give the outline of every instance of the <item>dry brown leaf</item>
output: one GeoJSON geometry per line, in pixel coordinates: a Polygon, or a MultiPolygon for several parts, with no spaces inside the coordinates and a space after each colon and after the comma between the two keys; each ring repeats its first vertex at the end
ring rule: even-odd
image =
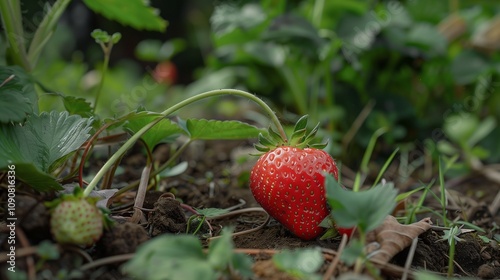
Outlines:
{"type": "Polygon", "coordinates": [[[446,18],[442,21],[441,21],[437,27],[438,31],[446,38],[448,42],[454,41],[457,38],[464,34],[467,30],[467,26],[466,22],[460,15],[456,14],[452,14],[446,18]]]}
{"type": "Polygon", "coordinates": [[[367,251],[368,255],[371,255],[371,260],[376,260],[383,263],[387,263],[391,259],[398,253],[410,245],[413,239],[418,237],[421,234],[431,228],[432,223],[430,218],[425,218],[418,222],[408,225],[403,225],[398,222],[395,217],[388,215],[381,226],[367,234],[367,243],[378,244],[378,246],[368,246],[367,251]]]}

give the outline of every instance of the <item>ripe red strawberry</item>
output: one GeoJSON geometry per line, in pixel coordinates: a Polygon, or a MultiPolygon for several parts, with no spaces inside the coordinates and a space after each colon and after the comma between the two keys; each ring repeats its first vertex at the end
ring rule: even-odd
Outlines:
{"type": "Polygon", "coordinates": [[[250,180],[250,188],[257,202],[273,217],[298,237],[306,240],[315,238],[323,231],[319,225],[326,216],[330,215],[326,200],[324,184],[324,172],[331,173],[337,180],[338,172],[336,164],[332,157],[324,151],[313,147],[304,147],[315,135],[317,127],[307,136],[305,128],[307,123],[307,117],[303,117],[297,123],[290,143],[283,143],[279,141],[280,137],[276,132],[270,130],[270,135],[279,143],[274,144],[272,140],[261,135],[259,136],[260,144],[255,147],[260,151],[265,152],[259,159],[251,171],[250,180]]]}
{"type": "Polygon", "coordinates": [[[91,202],[80,195],[66,195],[51,204],[53,208],[50,221],[52,234],[55,240],[60,243],[78,245],[88,247],[92,245],[99,240],[103,232],[103,216],[101,211],[91,202]]]}

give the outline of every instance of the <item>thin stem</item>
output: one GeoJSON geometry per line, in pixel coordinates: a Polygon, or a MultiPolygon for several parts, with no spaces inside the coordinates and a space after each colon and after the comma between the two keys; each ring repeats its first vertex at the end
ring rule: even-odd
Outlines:
{"type": "Polygon", "coordinates": [[[160,116],[149,123],[136,133],[127,141],[112,155],[95,176],[86,188],[83,193],[85,197],[89,195],[99,181],[107,171],[137,140],[151,128],[159,122],[165,117],[190,104],[203,99],[223,95],[234,95],[243,97],[251,100],[258,104],[269,116],[283,138],[287,141],[287,137],[283,128],[276,115],[273,111],[264,101],[252,94],[241,90],[231,89],[221,89],[219,90],[214,90],[202,93],[182,101],[162,112],[160,116]]]}
{"type": "MultiPolygon", "coordinates": [[[[154,170],[150,175],[150,178],[158,175],[159,174],[171,165],[179,156],[189,145],[193,140],[189,140],[184,143],[168,160],[159,167],[154,170]]],[[[114,197],[116,197],[126,192],[139,186],[140,180],[138,180],[118,190],[114,195],[114,197]]]]}
{"type": "Polygon", "coordinates": [[[444,172],[442,164],[442,160],[443,159],[439,158],[438,167],[439,174],[440,194],[440,203],[442,208],[443,222],[445,226],[449,226],[449,222],[447,218],[447,208],[446,210],[447,202],[446,190],[445,186],[444,177],[445,170],[444,172]]]}
{"type": "Polygon", "coordinates": [[[108,69],[110,56],[113,44],[111,41],[107,46],[101,43],[101,46],[104,53],[104,59],[100,82],[96,93],[93,111],[94,113],[97,108],[99,97],[103,87],[106,74],[108,69]]]}
{"type": "Polygon", "coordinates": [[[31,66],[26,53],[25,44],[25,36],[23,28],[21,11],[20,4],[20,0],[2,0],[0,3],[0,12],[2,20],[3,25],[5,30],[5,34],[10,46],[11,50],[12,58],[15,64],[22,66],[26,71],[31,71],[31,66]]]}
{"type": "Polygon", "coordinates": [[[455,242],[456,242],[453,238],[452,242],[449,243],[450,247],[449,248],[448,268],[447,275],[449,278],[453,277],[454,271],[454,264],[455,246],[455,242]]]}
{"type": "Polygon", "coordinates": [[[324,5],[325,1],[323,0],[316,0],[314,4],[313,12],[312,16],[312,20],[313,24],[317,27],[319,27],[321,22],[324,5]]]}
{"type": "MultiPolygon", "coordinates": [[[[355,273],[361,273],[362,268],[363,264],[366,259],[366,257],[365,253],[361,253],[363,254],[356,259],[356,260],[354,269],[355,273]]],[[[359,234],[359,240],[364,248],[366,245],[366,234],[365,230],[361,227],[360,228],[358,225],[357,230],[359,234]]]]}

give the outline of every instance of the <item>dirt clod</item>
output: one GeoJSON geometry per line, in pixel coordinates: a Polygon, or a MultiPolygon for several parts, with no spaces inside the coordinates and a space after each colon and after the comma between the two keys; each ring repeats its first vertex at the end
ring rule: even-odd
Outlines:
{"type": "Polygon", "coordinates": [[[180,205],[180,202],[170,197],[161,196],[158,200],[154,205],[154,209],[149,220],[151,221],[150,228],[151,226],[151,235],[156,236],[163,233],[176,233],[185,232],[186,230],[187,221],[183,210],[180,205]]]}
{"type": "Polygon", "coordinates": [[[105,256],[111,256],[115,255],[131,253],[135,252],[138,246],[149,239],[146,230],[141,226],[137,224],[131,223],[115,224],[111,229],[104,232],[103,236],[99,242],[97,246],[103,250],[102,254],[105,256]]]}

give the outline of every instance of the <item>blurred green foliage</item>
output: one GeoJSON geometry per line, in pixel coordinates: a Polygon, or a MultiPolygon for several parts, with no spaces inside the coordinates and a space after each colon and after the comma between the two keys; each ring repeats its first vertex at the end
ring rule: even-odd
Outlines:
{"type": "MultiPolygon", "coordinates": [[[[349,166],[358,166],[373,134],[381,128],[385,129],[373,153],[382,161],[398,146],[403,154],[410,155],[408,164],[422,162],[424,157],[432,157],[435,161],[442,152],[450,157],[456,153],[467,162],[472,157],[488,163],[500,161],[500,147],[496,144],[500,131],[497,125],[500,116],[498,79],[500,71],[500,32],[500,4],[490,1],[433,1],[429,0],[383,1],[354,0],[350,1],[288,1],[280,0],[222,1],[212,6],[203,1],[192,0],[185,4],[185,22],[170,22],[165,36],[148,33],[136,40],[137,33],[107,22],[111,32],[120,31],[123,35],[122,41],[115,46],[96,113],[101,118],[122,116],[139,108],[160,111],[181,99],[204,91],[220,88],[238,88],[250,91],[272,103],[284,120],[293,123],[302,115],[308,114],[314,123],[321,122],[320,136],[330,139],[329,152],[349,166]],[[488,122],[478,138],[456,140],[457,131],[472,123],[479,127],[484,121],[488,122]],[[166,82],[158,79],[157,67],[163,63],[177,67],[179,79],[166,82]],[[448,123],[454,118],[458,120],[451,133],[448,123]],[[172,26],[174,35],[168,35],[172,26]],[[137,41],[131,45],[130,37],[137,41]]],[[[51,35],[31,72],[36,79],[38,96],[36,111],[64,110],[87,117],[101,77],[102,52],[95,43],[82,48],[76,45],[74,30],[61,22],[51,35]]],[[[85,1],[94,11],[129,27],[165,30],[167,22],[156,17],[154,27],[140,22],[148,19],[137,15],[128,19],[120,15],[120,10],[97,6],[97,1],[85,1]]],[[[217,115],[236,114],[258,121],[264,119],[254,112],[241,114],[249,109],[225,100],[203,103],[193,113],[207,111],[217,115]]],[[[180,15],[182,4],[173,1],[168,3],[152,3],[163,13],[180,15]]],[[[2,65],[17,64],[8,49],[0,48],[2,65]]],[[[143,12],[153,17],[153,9],[148,7],[143,12]]]]}
{"type": "MultiPolygon", "coordinates": [[[[232,69],[223,86],[240,87],[264,96],[282,110],[288,119],[306,113],[324,125],[325,137],[335,140],[329,151],[349,164],[358,163],[371,136],[381,127],[388,128],[378,152],[388,155],[398,144],[409,150],[425,148],[418,142],[428,139],[436,143],[450,136],[443,128],[450,115],[467,113],[480,120],[490,116],[497,120],[500,116],[497,104],[500,100],[498,87],[500,34],[494,31],[500,28],[499,12],[500,5],[487,1],[428,1],[424,0],[402,1],[302,1],[295,2],[262,0],[223,4],[216,7],[211,19],[214,50],[206,57],[207,65],[200,76],[206,79],[232,69]]],[[[496,125],[481,140],[481,144],[488,145],[492,152],[485,160],[494,161],[499,159],[498,149],[489,144],[500,131],[496,125]]],[[[434,154],[435,149],[426,153],[434,154]]]]}

